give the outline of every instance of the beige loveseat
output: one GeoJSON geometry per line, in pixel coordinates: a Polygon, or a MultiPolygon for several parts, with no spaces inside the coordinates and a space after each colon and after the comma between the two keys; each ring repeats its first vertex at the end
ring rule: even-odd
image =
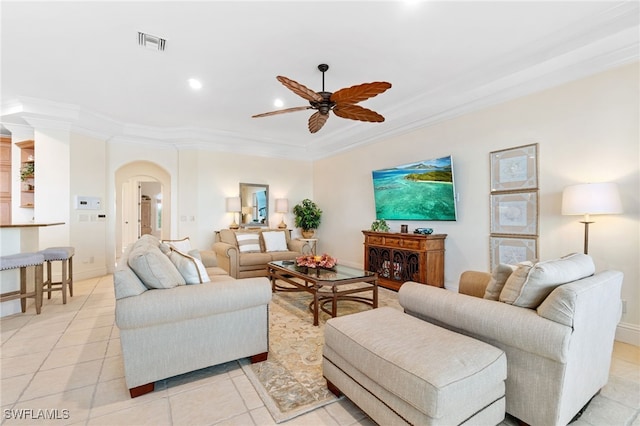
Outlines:
{"type": "Polygon", "coordinates": [[[552,261],[520,265],[514,270],[503,264],[492,275],[484,273],[463,274],[461,290],[497,300],[481,298],[413,282],[404,283],[399,291],[399,301],[406,313],[434,324],[488,343],[505,351],[507,359],[506,412],[531,425],[566,425],[597,392],[607,383],[616,327],[621,315],[620,295],[623,273],[616,271],[605,271],[593,274],[595,269],[590,256],[576,254],[552,261]]]}
{"type": "Polygon", "coordinates": [[[307,242],[291,239],[290,230],[266,229],[236,230],[224,229],[216,232],[213,247],[219,266],[225,270],[233,278],[261,277],[267,275],[266,264],[272,261],[293,260],[303,254],[311,252],[311,249],[307,242]]]}
{"type": "Polygon", "coordinates": [[[120,336],[126,383],[132,398],[153,391],[155,381],[248,356],[254,362],[266,359],[268,351],[268,305],[271,299],[271,287],[267,278],[234,279],[219,268],[205,265],[196,257],[178,253],[151,236],[144,236],[124,252],[114,272],[114,280],[116,303],[115,314],[120,336]]]}

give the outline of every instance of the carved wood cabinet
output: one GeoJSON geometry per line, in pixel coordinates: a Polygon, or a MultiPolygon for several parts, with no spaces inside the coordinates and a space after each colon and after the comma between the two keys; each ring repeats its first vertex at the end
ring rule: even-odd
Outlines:
{"type": "Polygon", "coordinates": [[[444,245],[447,234],[430,234],[432,235],[362,231],[365,237],[364,248],[364,269],[379,274],[379,285],[397,291],[405,281],[413,281],[444,288],[444,245]]]}

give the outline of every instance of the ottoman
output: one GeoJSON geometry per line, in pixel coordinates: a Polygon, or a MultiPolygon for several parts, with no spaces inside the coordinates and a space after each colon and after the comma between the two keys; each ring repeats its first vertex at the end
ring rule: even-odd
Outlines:
{"type": "Polygon", "coordinates": [[[344,394],[380,425],[406,424],[419,425],[485,425],[501,423],[505,416],[505,401],[506,357],[503,351],[485,343],[431,324],[391,308],[385,307],[328,320],[325,327],[325,343],[323,351],[323,373],[329,389],[337,395],[344,394]]]}

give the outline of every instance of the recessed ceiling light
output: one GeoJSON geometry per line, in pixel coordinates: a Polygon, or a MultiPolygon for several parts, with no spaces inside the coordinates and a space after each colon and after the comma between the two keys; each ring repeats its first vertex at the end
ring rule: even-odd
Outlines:
{"type": "Polygon", "coordinates": [[[279,108],[284,106],[284,102],[282,101],[283,100],[278,98],[274,100],[274,106],[279,108]]]}
{"type": "Polygon", "coordinates": [[[191,77],[188,81],[190,87],[194,90],[199,90],[202,88],[202,84],[199,80],[192,78],[191,77]]]}

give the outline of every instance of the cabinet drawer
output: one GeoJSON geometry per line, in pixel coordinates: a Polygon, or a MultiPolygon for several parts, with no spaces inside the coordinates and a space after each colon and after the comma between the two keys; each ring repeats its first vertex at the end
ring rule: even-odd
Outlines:
{"type": "Polygon", "coordinates": [[[386,239],[385,237],[384,245],[388,247],[403,247],[402,243],[402,239],[398,238],[391,237],[387,237],[386,239]]]}
{"type": "Polygon", "coordinates": [[[368,244],[384,245],[384,237],[378,236],[368,236],[367,239],[368,244]]]}
{"type": "Polygon", "coordinates": [[[421,241],[417,240],[401,240],[403,249],[404,248],[411,249],[423,249],[421,241]]]}

